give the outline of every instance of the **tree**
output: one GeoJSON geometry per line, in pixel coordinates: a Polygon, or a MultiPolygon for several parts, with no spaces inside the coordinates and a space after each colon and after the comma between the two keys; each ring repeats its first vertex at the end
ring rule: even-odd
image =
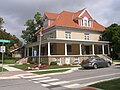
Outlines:
{"type": "Polygon", "coordinates": [[[113,24],[108,27],[106,29],[103,33],[102,38],[104,40],[110,41],[110,48],[114,49],[113,50],[114,55],[115,54],[120,53],[120,25],[116,24],[113,24]]]}
{"type": "Polygon", "coordinates": [[[22,31],[22,35],[21,36],[27,44],[34,42],[38,41],[37,40],[37,35],[35,34],[36,30],[38,30],[43,26],[43,22],[41,14],[38,12],[34,15],[34,19],[28,19],[25,24],[26,28],[26,29],[22,31]]]}
{"type": "Polygon", "coordinates": [[[3,18],[1,16],[0,18],[0,28],[1,30],[3,26],[2,26],[4,22],[3,18]]]}

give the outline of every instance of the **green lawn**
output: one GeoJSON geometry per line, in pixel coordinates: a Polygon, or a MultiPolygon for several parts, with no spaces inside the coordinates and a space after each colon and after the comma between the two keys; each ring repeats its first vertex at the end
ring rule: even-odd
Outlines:
{"type": "MultiPolygon", "coordinates": [[[[3,64],[4,63],[5,64],[15,64],[15,60],[11,59],[7,59],[9,60],[4,60],[3,64]]],[[[1,64],[2,62],[2,61],[1,59],[0,62],[1,64]]]]}
{"type": "Polygon", "coordinates": [[[50,65],[52,66],[47,66],[46,69],[51,69],[64,68],[69,68],[76,67],[80,67],[78,66],[62,66],[54,65],[50,65]]]}
{"type": "Polygon", "coordinates": [[[36,74],[46,74],[51,73],[64,72],[69,70],[71,69],[65,69],[63,70],[57,70],[47,71],[35,72],[32,73],[36,74]]]}
{"type": "Polygon", "coordinates": [[[112,80],[99,83],[91,85],[90,86],[98,88],[105,90],[120,90],[120,78],[118,79],[116,79],[112,80]]]}
{"type": "MultiPolygon", "coordinates": [[[[0,72],[2,72],[2,67],[0,67],[0,72]]],[[[3,68],[3,71],[7,71],[7,70],[3,68]]]]}
{"type": "Polygon", "coordinates": [[[120,62],[120,60],[113,60],[113,62],[120,62]]]}
{"type": "MultiPolygon", "coordinates": [[[[67,68],[76,67],[80,67],[78,66],[62,66],[54,65],[50,65],[52,66],[48,66],[40,69],[52,69],[63,68],[67,68]]],[[[12,65],[12,67],[13,67],[24,70],[28,67],[33,67],[33,64],[25,64],[21,65],[12,65]]]]}
{"type": "Polygon", "coordinates": [[[21,65],[12,65],[12,67],[13,67],[24,70],[28,68],[26,67],[32,67],[34,65],[30,64],[25,64],[21,65]]]}

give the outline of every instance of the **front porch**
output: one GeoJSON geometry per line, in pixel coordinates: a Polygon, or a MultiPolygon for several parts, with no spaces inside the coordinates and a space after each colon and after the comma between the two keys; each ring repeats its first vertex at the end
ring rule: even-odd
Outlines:
{"type": "MultiPolygon", "coordinates": [[[[74,42],[63,41],[59,42],[61,41],[55,41],[53,40],[48,42],[42,43],[41,48],[41,62],[44,61],[48,61],[49,65],[51,61],[57,61],[58,64],[65,64],[78,63],[87,58],[91,56],[100,55],[102,54],[103,56],[104,54],[109,55],[110,53],[109,48],[109,44],[104,42],[105,43],[101,42],[74,42]]],[[[25,57],[28,56],[28,57],[31,56],[39,56],[39,42],[38,44],[32,45],[27,46],[25,51],[26,53],[25,52],[25,57]]]]}

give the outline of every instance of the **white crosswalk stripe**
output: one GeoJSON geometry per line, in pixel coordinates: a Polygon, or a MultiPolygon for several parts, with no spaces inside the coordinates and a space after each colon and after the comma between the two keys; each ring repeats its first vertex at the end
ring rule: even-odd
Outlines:
{"type": "Polygon", "coordinates": [[[45,87],[51,86],[52,85],[46,84],[40,84],[45,87]]]}
{"type": "Polygon", "coordinates": [[[35,83],[36,84],[40,83],[43,87],[50,88],[56,88],[54,89],[62,87],[67,88],[77,88],[81,85],[77,83],[69,84],[72,82],[68,81],[60,81],[59,79],[48,77],[37,77],[39,78],[34,78],[28,81],[31,81],[35,83]]]}
{"type": "Polygon", "coordinates": [[[43,80],[39,82],[45,82],[56,81],[60,79],[50,79],[48,80],[43,80]]]}
{"type": "Polygon", "coordinates": [[[53,82],[48,84],[55,85],[59,85],[67,83],[69,83],[69,81],[61,81],[57,82],[53,82]]]}
{"type": "Polygon", "coordinates": [[[75,83],[77,84],[72,84],[64,86],[64,87],[69,88],[79,88],[80,86],[80,84],[75,83]]]}
{"type": "Polygon", "coordinates": [[[43,78],[39,78],[31,79],[31,81],[35,81],[47,79],[51,78],[52,77],[41,77],[43,78]]]}

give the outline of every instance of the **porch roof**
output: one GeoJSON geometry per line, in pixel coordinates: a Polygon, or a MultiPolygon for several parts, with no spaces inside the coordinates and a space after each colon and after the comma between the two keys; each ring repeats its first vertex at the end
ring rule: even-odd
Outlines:
{"type": "Polygon", "coordinates": [[[47,40],[51,42],[62,43],[62,42],[65,43],[63,42],[72,43],[78,43],[89,44],[87,43],[92,44],[109,44],[111,42],[107,41],[100,41],[88,40],[84,40],[80,39],[82,40],[78,39],[71,39],[57,38],[48,38],[47,40]]]}

